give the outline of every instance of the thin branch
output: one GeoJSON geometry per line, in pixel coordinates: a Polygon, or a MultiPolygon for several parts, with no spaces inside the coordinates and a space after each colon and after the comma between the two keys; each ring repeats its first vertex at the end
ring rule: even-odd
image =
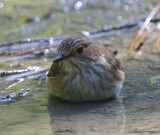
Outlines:
{"type": "Polygon", "coordinates": [[[142,35],[147,26],[150,22],[152,19],[156,14],[160,8],[160,1],[156,6],[151,12],[147,18],[142,26],[138,31],[131,42],[129,48],[133,50],[134,49],[139,47],[136,47],[134,46],[139,46],[139,44],[137,45],[137,43],[139,39],[142,35]]]}
{"type": "Polygon", "coordinates": [[[5,61],[2,62],[8,61],[7,60],[7,59],[14,58],[12,57],[17,57],[22,55],[34,53],[36,51],[38,51],[48,49],[55,48],[59,45],[53,45],[55,46],[50,46],[37,48],[28,50],[27,51],[23,51],[20,53],[15,54],[8,56],[1,57],[0,60],[5,60],[5,61]]]}
{"type": "Polygon", "coordinates": [[[155,24],[150,30],[145,33],[140,37],[139,36],[139,40],[137,42],[138,46],[134,49],[136,50],[140,50],[144,43],[144,41],[146,38],[147,37],[151,34],[152,34],[153,31],[155,31],[160,23],[160,22],[159,22],[155,24]]]}

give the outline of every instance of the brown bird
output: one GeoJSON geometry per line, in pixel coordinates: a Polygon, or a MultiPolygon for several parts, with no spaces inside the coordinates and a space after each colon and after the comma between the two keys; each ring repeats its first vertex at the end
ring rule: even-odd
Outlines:
{"type": "Polygon", "coordinates": [[[57,55],[54,59],[53,63],[49,71],[48,76],[48,84],[51,94],[63,100],[79,102],[82,101],[92,101],[105,100],[115,98],[119,98],[119,94],[124,82],[125,76],[120,63],[111,50],[107,48],[98,42],[91,40],[84,36],[72,36],[65,39],[60,45],[57,51],[57,55]]]}

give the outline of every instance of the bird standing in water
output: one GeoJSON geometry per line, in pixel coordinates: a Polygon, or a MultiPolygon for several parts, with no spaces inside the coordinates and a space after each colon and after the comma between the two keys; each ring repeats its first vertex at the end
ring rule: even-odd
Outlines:
{"type": "Polygon", "coordinates": [[[48,79],[49,93],[63,100],[76,102],[89,101],[94,101],[105,100],[115,98],[119,98],[120,91],[123,85],[124,80],[125,76],[120,63],[111,50],[107,48],[103,45],[84,36],[72,36],[63,40],[59,47],[58,46],[57,55],[54,59],[51,67],[48,74],[48,79]]]}

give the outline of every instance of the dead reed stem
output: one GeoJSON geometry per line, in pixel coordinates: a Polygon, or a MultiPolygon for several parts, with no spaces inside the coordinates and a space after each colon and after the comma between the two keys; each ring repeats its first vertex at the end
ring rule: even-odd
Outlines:
{"type": "Polygon", "coordinates": [[[140,46],[144,41],[148,36],[149,38],[149,34],[150,36],[154,30],[155,31],[157,28],[159,24],[160,26],[160,22],[156,23],[151,29],[150,27],[150,30],[145,33],[140,37],[139,36],[139,40],[137,42],[138,46],[135,48],[133,49],[137,50],[140,50],[141,47],[140,46]]]}
{"type": "Polygon", "coordinates": [[[141,27],[137,32],[135,35],[133,39],[130,43],[130,44],[129,48],[133,50],[136,50],[136,48],[140,48],[139,47],[142,42],[143,37],[142,39],[141,37],[142,35],[147,26],[150,22],[152,19],[156,14],[160,8],[160,2],[158,2],[158,4],[156,6],[151,12],[141,27]]]}

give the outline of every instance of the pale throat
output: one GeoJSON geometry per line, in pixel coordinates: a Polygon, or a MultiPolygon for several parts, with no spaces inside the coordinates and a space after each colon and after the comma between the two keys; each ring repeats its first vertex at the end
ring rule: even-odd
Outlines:
{"type": "Polygon", "coordinates": [[[71,73],[76,73],[81,72],[82,69],[82,71],[86,69],[83,68],[89,66],[89,63],[86,61],[82,59],[70,58],[68,59],[67,59],[61,62],[59,62],[59,66],[62,68],[60,69],[64,71],[62,72],[71,73]]]}

